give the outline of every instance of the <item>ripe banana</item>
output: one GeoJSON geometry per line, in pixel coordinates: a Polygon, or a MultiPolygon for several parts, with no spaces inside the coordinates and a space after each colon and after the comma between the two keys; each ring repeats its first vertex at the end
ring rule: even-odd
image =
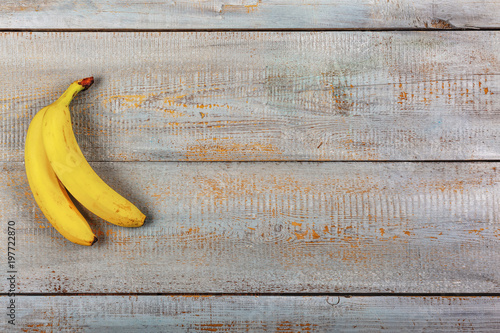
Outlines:
{"type": "Polygon", "coordinates": [[[73,196],[80,203],[96,215],[113,224],[125,227],[138,227],[144,225],[145,215],[140,210],[106,184],[94,171],[86,160],[79,147],[73,132],[69,108],[69,104],[77,93],[90,87],[94,82],[93,78],[87,78],[72,83],[66,91],[55,102],[48,106],[43,117],[42,126],[42,136],[46,154],[52,168],[60,181],[73,196]]]}
{"type": "Polygon", "coordinates": [[[28,129],[25,146],[25,165],[28,181],[32,190],[35,200],[43,213],[56,230],[69,240],[77,244],[90,246],[95,243],[97,239],[85,219],[77,209],[60,183],[51,167],[46,155],[42,139],[42,120],[47,108],[43,108],[35,116],[31,122],[28,129]]]}

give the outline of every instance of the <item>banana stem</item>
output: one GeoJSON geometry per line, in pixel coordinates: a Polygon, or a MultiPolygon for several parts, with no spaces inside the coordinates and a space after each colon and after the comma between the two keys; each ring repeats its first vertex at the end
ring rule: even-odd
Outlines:
{"type": "Polygon", "coordinates": [[[64,93],[60,96],[56,102],[56,103],[66,105],[64,106],[69,106],[70,103],[76,95],[80,91],[88,89],[94,82],[94,78],[92,77],[88,77],[90,78],[84,78],[84,79],[73,82],[64,93]]]}

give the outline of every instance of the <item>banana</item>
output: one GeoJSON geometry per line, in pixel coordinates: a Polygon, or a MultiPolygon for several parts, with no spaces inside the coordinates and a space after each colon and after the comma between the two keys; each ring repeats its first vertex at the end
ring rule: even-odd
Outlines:
{"type": "Polygon", "coordinates": [[[77,93],[88,88],[93,84],[94,80],[90,77],[72,83],[68,88],[55,102],[48,106],[43,117],[42,130],[43,144],[51,166],[60,181],[76,200],[93,213],[112,224],[125,227],[138,227],[144,225],[145,215],[140,210],[106,184],[94,171],[86,160],[79,147],[73,132],[69,107],[70,103],[77,93]]]}
{"type": "Polygon", "coordinates": [[[96,238],[87,222],[72,202],[66,191],[61,185],[50,165],[46,155],[42,139],[42,121],[47,108],[43,108],[35,116],[31,122],[28,129],[25,145],[25,167],[29,184],[35,199],[42,212],[59,233],[72,242],[77,244],[90,246],[96,242],[96,238]]]}

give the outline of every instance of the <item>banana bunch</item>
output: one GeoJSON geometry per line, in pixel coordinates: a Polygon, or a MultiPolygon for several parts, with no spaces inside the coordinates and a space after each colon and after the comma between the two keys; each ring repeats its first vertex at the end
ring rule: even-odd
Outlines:
{"type": "Polygon", "coordinates": [[[67,190],[79,202],[90,211],[105,220],[116,225],[126,227],[138,227],[143,225],[145,216],[138,208],[107,185],[93,170],[86,160],[79,147],[73,132],[69,107],[70,103],[78,92],[88,89],[95,81],[90,77],[72,83],[66,91],[53,103],[40,110],[31,121],[28,129],[25,146],[25,165],[28,181],[36,202],[45,216],[58,232],[73,243],[90,246],[94,244],[97,240],[88,223],[76,207],[69,196],[67,190]]]}

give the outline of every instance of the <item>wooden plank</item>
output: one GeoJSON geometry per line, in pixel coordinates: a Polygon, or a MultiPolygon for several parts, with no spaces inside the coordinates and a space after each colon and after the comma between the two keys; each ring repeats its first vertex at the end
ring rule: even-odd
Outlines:
{"type": "MultiPolygon", "coordinates": [[[[42,332],[56,330],[60,332],[136,332],[140,330],[150,332],[342,332],[368,332],[381,331],[398,332],[411,330],[421,332],[455,332],[460,331],[491,332],[500,330],[500,301],[498,297],[304,297],[236,296],[53,296],[16,296],[16,327],[17,331],[42,332]]],[[[6,332],[14,328],[3,319],[0,326],[6,332]]],[[[9,301],[4,295],[0,300],[4,306],[9,301]]]]}
{"type": "Polygon", "coordinates": [[[97,83],[73,102],[75,132],[85,154],[91,161],[167,161],[372,160],[419,160],[500,159],[500,60],[500,32],[342,32],[266,33],[244,32],[207,33],[4,33],[0,35],[0,77],[5,84],[0,94],[0,161],[22,161],[24,138],[30,120],[37,110],[53,101],[75,79],[95,74],[97,83]]]}
{"type": "MultiPolygon", "coordinates": [[[[65,241],[45,220],[33,201],[25,176],[22,163],[2,163],[0,178],[0,220],[3,226],[10,220],[16,221],[16,246],[19,292],[52,293],[110,292],[131,293],[155,292],[224,293],[366,292],[459,293],[500,292],[499,199],[500,163],[191,163],[94,163],[97,172],[116,189],[135,203],[147,214],[146,225],[138,229],[129,229],[112,226],[86,213],[99,240],[92,248],[85,248],[65,241]]],[[[0,249],[6,251],[7,227],[2,227],[0,249]]],[[[2,279],[3,290],[8,290],[7,280],[2,279]]]]}
{"type": "Polygon", "coordinates": [[[49,0],[42,3],[34,1],[23,2],[3,1],[0,5],[0,28],[5,29],[178,29],[221,29],[320,28],[344,29],[409,28],[432,28],[437,29],[464,28],[498,28],[500,24],[500,2],[496,0],[477,1],[469,0],[425,0],[413,1],[409,0],[387,1],[353,0],[214,0],[194,1],[184,0],[172,1],[160,0],[156,1],[144,0],[129,2],[114,0],[97,0],[89,2],[82,1],[77,4],[69,0],[49,0]]]}

